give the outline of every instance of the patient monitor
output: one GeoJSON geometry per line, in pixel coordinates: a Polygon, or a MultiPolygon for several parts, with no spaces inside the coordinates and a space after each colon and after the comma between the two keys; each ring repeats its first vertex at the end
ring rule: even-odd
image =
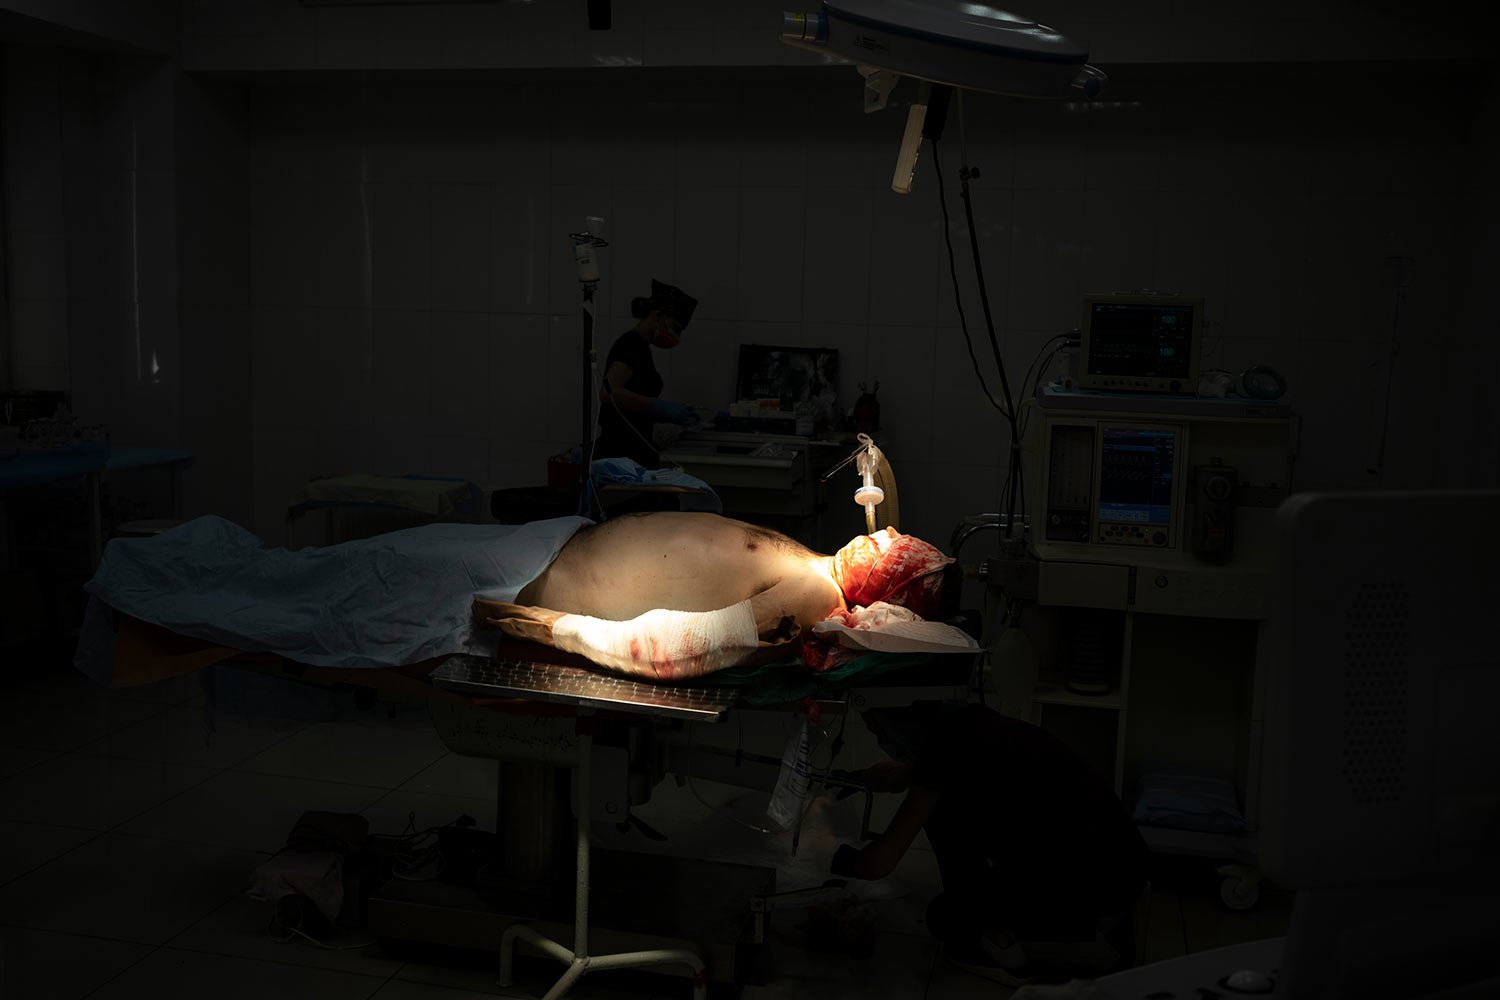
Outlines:
{"type": "Polygon", "coordinates": [[[1044,535],[1048,540],[1164,548],[1176,540],[1181,524],[1180,458],[1182,429],[1176,425],[1124,419],[1065,424],[1055,429],[1050,439],[1044,535]]]}
{"type": "MultiPolygon", "coordinates": [[[[1289,406],[1250,401],[1062,390],[1049,386],[1039,392],[1024,446],[1027,511],[1032,512],[1029,548],[1041,561],[1044,590],[1049,576],[1078,587],[1084,564],[1108,568],[1133,567],[1137,574],[1128,604],[1141,611],[1247,618],[1263,618],[1274,510],[1290,490],[1296,427],[1289,406]]],[[[1085,595],[1053,594],[1062,604],[1081,604],[1085,595]]]]}
{"type": "Polygon", "coordinates": [[[1120,392],[1151,392],[1190,395],[1197,393],[1204,319],[1204,298],[1150,293],[1128,294],[1092,294],[1084,295],[1080,332],[1080,368],[1077,378],[1081,388],[1120,392]]]}

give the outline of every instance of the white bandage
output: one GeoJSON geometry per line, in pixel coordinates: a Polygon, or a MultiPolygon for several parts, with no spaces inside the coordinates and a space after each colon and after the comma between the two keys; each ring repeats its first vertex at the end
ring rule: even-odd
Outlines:
{"type": "Polygon", "coordinates": [[[643,675],[661,680],[698,676],[733,665],[758,646],[757,628],[749,600],[712,612],[681,612],[655,609],[628,621],[613,621],[568,613],[555,621],[551,632],[555,648],[585,656],[593,662],[628,674],[643,675]]]}

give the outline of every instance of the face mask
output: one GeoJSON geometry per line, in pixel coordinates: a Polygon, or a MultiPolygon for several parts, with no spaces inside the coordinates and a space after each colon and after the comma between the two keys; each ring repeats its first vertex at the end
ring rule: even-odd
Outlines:
{"type": "Polygon", "coordinates": [[[653,337],[653,342],[655,346],[663,348],[673,348],[679,345],[681,341],[681,331],[680,327],[674,330],[674,324],[664,321],[658,325],[653,337]]]}

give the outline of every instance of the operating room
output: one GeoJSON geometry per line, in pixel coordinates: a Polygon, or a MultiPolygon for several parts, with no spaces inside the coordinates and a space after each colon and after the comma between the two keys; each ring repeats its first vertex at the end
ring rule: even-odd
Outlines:
{"type": "Polygon", "coordinates": [[[723,0],[0,0],[0,999],[163,997],[821,997],[1496,996],[1500,752],[1486,718],[1500,675],[1485,629],[1500,501],[1500,304],[1500,102],[1485,25],[1451,2],[1411,10],[1376,0],[1231,8],[1155,2],[980,5],[933,0],[723,0]],[[636,703],[555,688],[563,676],[635,691],[636,703]],[[953,860],[984,831],[979,870],[953,860]],[[552,678],[527,694],[505,666],[552,678]],[[1149,315],[1153,340],[1110,322],[1149,315]]]}

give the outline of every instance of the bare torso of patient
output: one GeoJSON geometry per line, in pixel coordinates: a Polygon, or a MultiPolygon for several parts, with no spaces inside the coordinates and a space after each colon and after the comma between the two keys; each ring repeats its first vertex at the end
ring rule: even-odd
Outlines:
{"type": "Polygon", "coordinates": [[[790,614],[805,629],[845,606],[842,592],[829,571],[830,558],[817,554],[782,534],[714,514],[691,512],[656,512],[621,516],[581,530],[570,539],[549,567],[518,594],[517,603],[613,620],[626,620],[656,608],[684,611],[712,611],[750,600],[759,624],[790,614]]]}

